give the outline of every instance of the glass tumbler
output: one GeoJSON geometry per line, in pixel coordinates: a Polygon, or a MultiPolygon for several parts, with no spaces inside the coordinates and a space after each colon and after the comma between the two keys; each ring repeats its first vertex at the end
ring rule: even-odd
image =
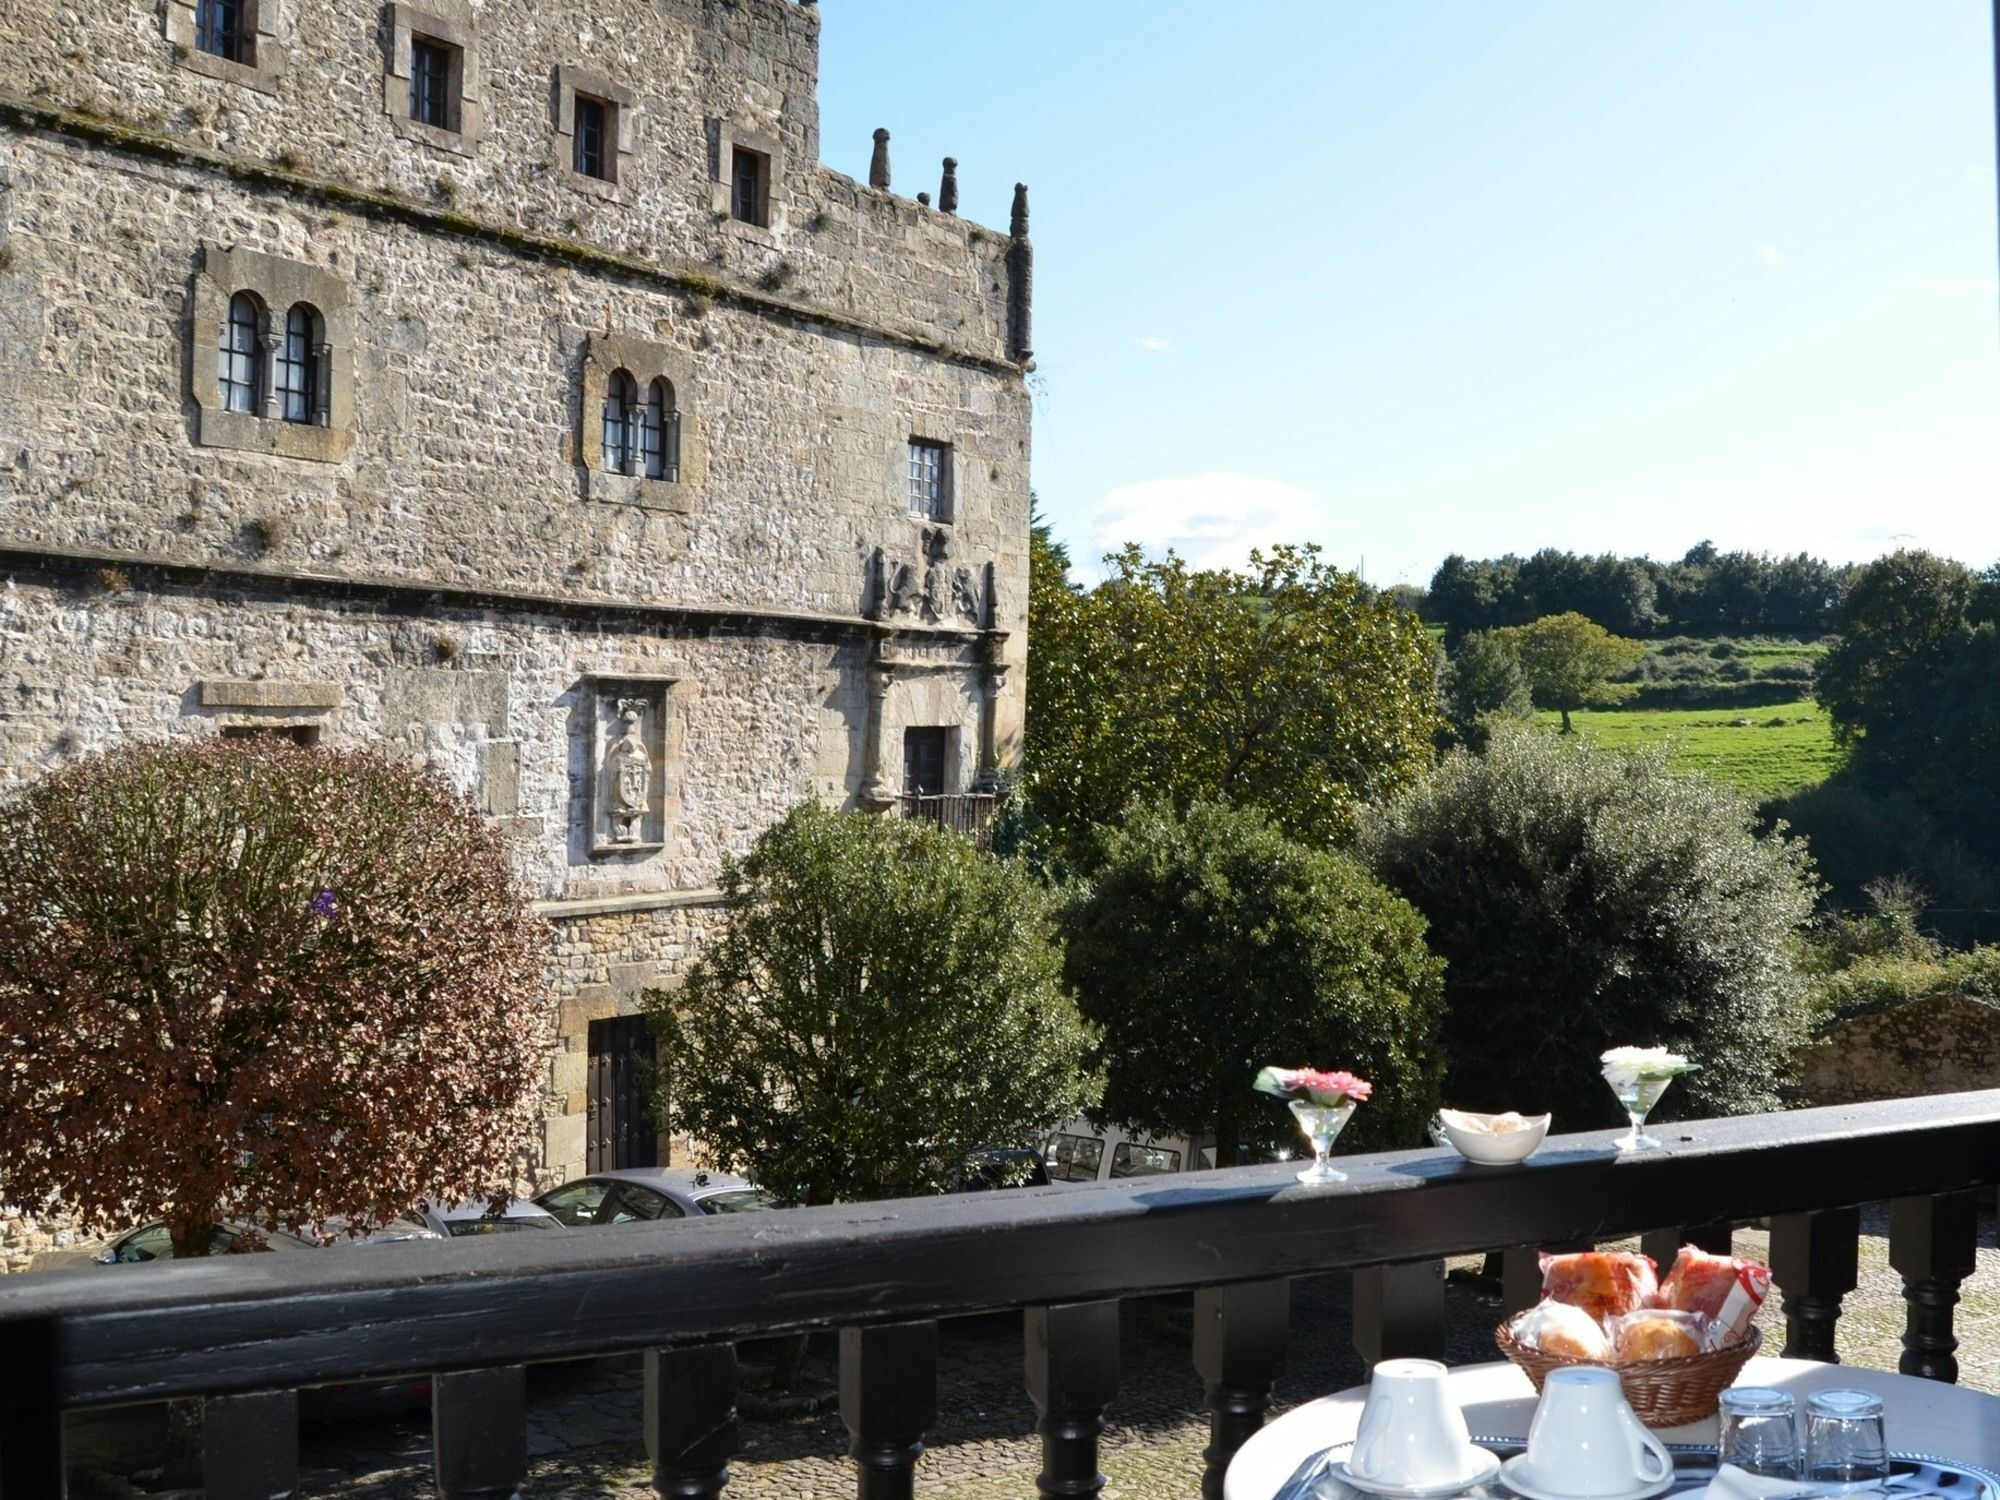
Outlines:
{"type": "Polygon", "coordinates": [[[1889,1477],[1890,1470],[1883,1418],[1883,1404],[1879,1397],[1858,1390],[1823,1390],[1807,1397],[1806,1478],[1811,1481],[1845,1483],[1880,1481],[1889,1477]]]}
{"type": "Polygon", "coordinates": [[[1795,1418],[1795,1404],[1792,1395],[1771,1388],[1740,1387],[1723,1390],[1719,1400],[1718,1463],[1731,1464],[1753,1475],[1794,1480],[1803,1477],[1804,1465],[1795,1418]]]}

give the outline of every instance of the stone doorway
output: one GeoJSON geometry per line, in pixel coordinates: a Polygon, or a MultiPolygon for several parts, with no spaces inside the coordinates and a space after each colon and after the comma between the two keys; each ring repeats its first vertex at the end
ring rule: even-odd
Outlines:
{"type": "Polygon", "coordinates": [[[586,1172],[596,1172],[659,1165],[659,1137],[652,1106],[657,1074],[655,1038],[644,1014],[591,1020],[588,1029],[586,1172]]]}

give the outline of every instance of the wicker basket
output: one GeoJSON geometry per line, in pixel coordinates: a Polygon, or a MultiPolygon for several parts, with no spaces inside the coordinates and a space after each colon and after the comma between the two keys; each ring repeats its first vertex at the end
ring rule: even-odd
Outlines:
{"type": "Polygon", "coordinates": [[[1761,1331],[1753,1326],[1742,1340],[1720,1349],[1684,1357],[1636,1362],[1614,1367],[1586,1359],[1548,1355],[1517,1344],[1506,1322],[1496,1329],[1496,1342],[1501,1352],[1529,1375],[1539,1395],[1549,1371],[1570,1366],[1594,1366],[1618,1369],[1626,1398],[1642,1422],[1649,1427],[1670,1427],[1698,1421],[1717,1412],[1719,1393],[1730,1385],[1762,1343],[1761,1331]]]}

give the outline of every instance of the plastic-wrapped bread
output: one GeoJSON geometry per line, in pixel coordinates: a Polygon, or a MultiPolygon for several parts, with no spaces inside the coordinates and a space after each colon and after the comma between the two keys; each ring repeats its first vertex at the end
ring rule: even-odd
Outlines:
{"type": "Polygon", "coordinates": [[[1684,1357],[1701,1353],[1712,1347],[1712,1325],[1706,1316],[1699,1313],[1657,1309],[1642,1309],[1608,1320],[1608,1331],[1617,1364],[1684,1357]]]}
{"type": "Polygon", "coordinates": [[[1603,1327],[1583,1309],[1563,1302],[1546,1300],[1517,1315],[1510,1327],[1515,1340],[1522,1345],[1552,1356],[1607,1362],[1613,1359],[1613,1345],[1603,1327]]]}
{"type": "Polygon", "coordinates": [[[1712,1254],[1692,1246],[1683,1246],[1655,1299],[1661,1308],[1705,1314],[1715,1326],[1717,1345],[1740,1341],[1767,1293],[1771,1277],[1768,1267],[1754,1261],[1712,1254]]]}
{"type": "Polygon", "coordinates": [[[1555,1255],[1542,1253],[1543,1297],[1579,1307],[1599,1322],[1652,1304],[1658,1289],[1656,1268],[1649,1257],[1627,1252],[1590,1252],[1555,1255]]]}

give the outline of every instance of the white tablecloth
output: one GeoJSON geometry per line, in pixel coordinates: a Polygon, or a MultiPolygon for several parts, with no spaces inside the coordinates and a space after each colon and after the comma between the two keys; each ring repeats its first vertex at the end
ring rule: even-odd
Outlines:
{"type": "MultiPolygon", "coordinates": [[[[2000,1398],[1937,1382],[1855,1367],[1759,1356],[1748,1363],[1736,1384],[1774,1387],[1795,1393],[1802,1407],[1806,1393],[1823,1388],[1860,1388],[1879,1394],[1885,1402],[1885,1425],[1891,1450],[2000,1468],[2000,1398]]],[[[1365,1385],[1306,1404],[1269,1423],[1238,1452],[1225,1477],[1225,1500],[1269,1500],[1306,1459],[1332,1444],[1352,1440],[1367,1393],[1365,1385]]],[[[1529,1378],[1509,1362],[1458,1367],[1450,1372],[1451,1389],[1475,1437],[1524,1440],[1536,1401],[1529,1378]]],[[[1657,1432],[1666,1443],[1715,1443],[1715,1418],[1657,1432]]]]}

